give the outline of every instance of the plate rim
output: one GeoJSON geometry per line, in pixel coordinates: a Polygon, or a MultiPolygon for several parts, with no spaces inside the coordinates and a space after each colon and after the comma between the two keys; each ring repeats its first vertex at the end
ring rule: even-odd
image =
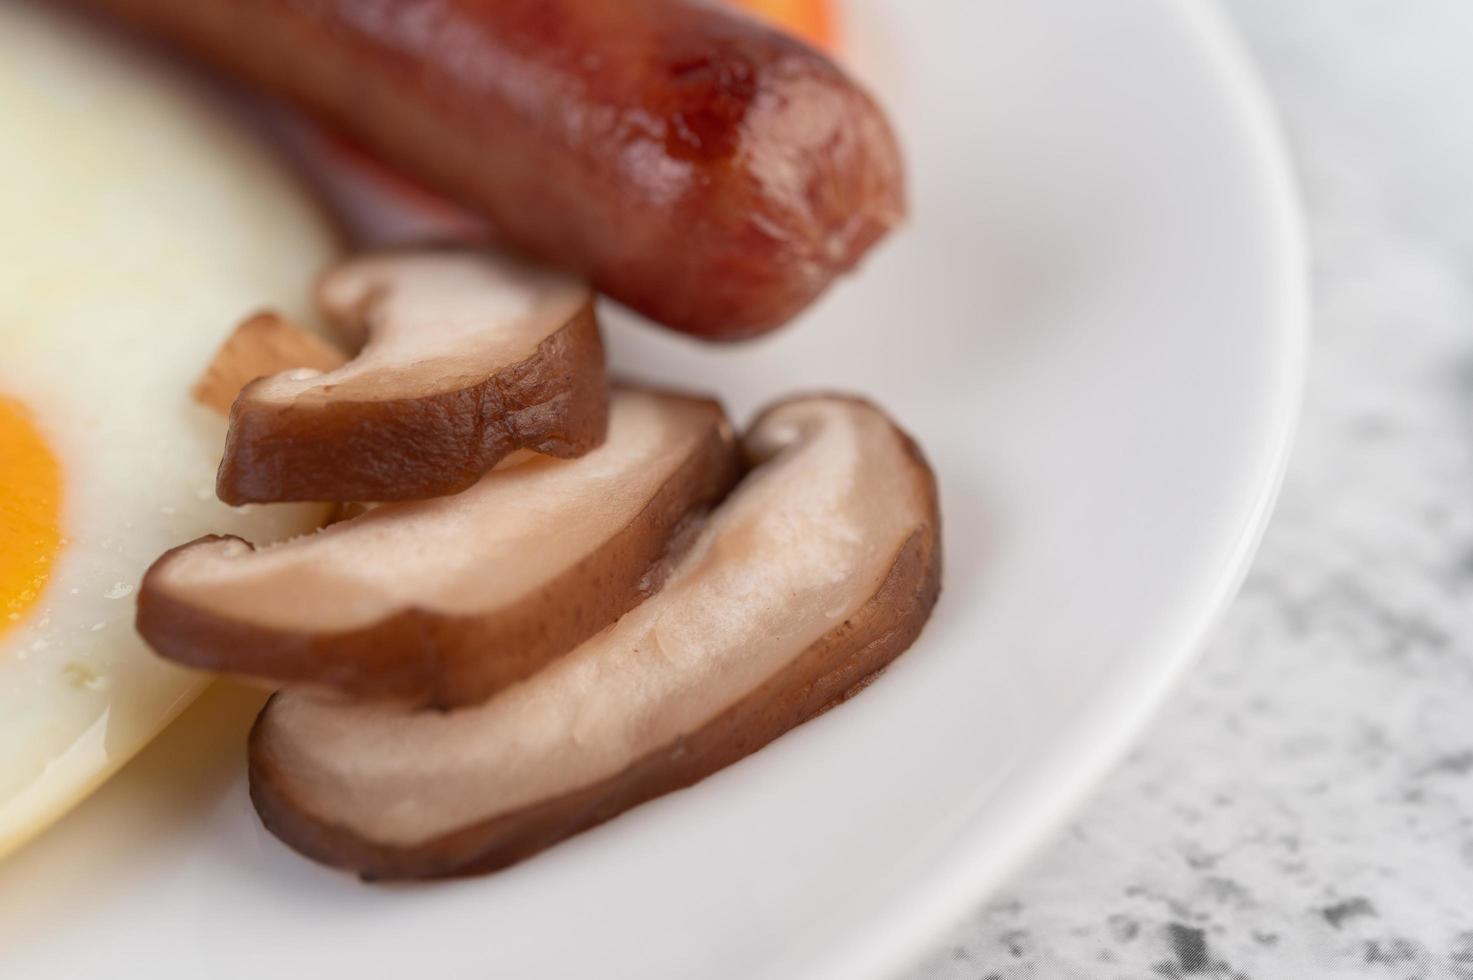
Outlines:
{"type": "Polygon", "coordinates": [[[1256,494],[1240,518],[1241,527],[1231,553],[1171,641],[1162,644],[1175,652],[1151,662],[1153,668],[1097,700],[1091,708],[1103,725],[1066,770],[1067,779],[1055,770],[1051,788],[1034,797],[1032,823],[1016,833],[1002,858],[994,836],[981,841],[975,834],[952,852],[949,862],[921,875],[888,905],[897,912],[884,926],[859,931],[845,947],[810,964],[815,975],[858,980],[892,978],[918,964],[944,934],[962,923],[971,910],[1029,863],[1097,789],[1159,713],[1168,696],[1199,657],[1205,642],[1241,590],[1272,516],[1286,474],[1300,420],[1306,386],[1311,325],[1308,237],[1300,189],[1279,114],[1250,51],[1220,0],[1154,0],[1163,17],[1178,17],[1222,87],[1223,95],[1237,117],[1247,159],[1271,203],[1265,217],[1284,253],[1287,270],[1278,318],[1280,383],[1272,394],[1271,431],[1260,460],[1256,494]]]}
{"type": "Polygon", "coordinates": [[[1250,495],[1223,528],[1224,557],[1218,567],[1203,561],[1202,586],[1150,644],[1161,651],[1128,675],[1128,682],[1104,688],[1087,707],[1094,724],[1081,725],[1057,764],[1048,767],[1050,779],[1027,788],[1027,818],[1004,827],[1005,834],[979,834],[975,826],[962,825],[941,859],[918,871],[890,895],[847,923],[844,943],[801,947],[767,966],[790,970],[788,976],[890,977],[917,966],[945,932],[960,922],[989,894],[1002,887],[1046,845],[1111,772],[1131,744],[1138,740],[1190,666],[1240,589],[1269,522],[1288,464],[1304,396],[1310,329],[1307,235],[1291,158],[1271,100],[1246,47],[1219,0],[1151,0],[1161,18],[1178,18],[1190,56],[1204,65],[1204,89],[1221,102],[1246,168],[1248,185],[1263,191],[1263,237],[1281,251],[1282,263],[1268,268],[1272,302],[1264,363],[1274,366],[1276,381],[1259,403],[1264,437],[1243,482],[1250,495]]]}

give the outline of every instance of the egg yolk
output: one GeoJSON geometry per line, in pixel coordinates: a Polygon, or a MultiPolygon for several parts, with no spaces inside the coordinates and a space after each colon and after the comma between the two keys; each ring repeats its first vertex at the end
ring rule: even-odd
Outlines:
{"type": "Polygon", "coordinates": [[[0,634],[17,622],[42,593],[54,559],[62,543],[60,527],[61,469],[33,422],[25,406],[17,400],[0,396],[0,634]]]}

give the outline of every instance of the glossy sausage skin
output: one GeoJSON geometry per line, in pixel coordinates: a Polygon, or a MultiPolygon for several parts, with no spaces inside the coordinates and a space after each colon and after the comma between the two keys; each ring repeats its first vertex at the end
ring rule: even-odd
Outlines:
{"type": "Polygon", "coordinates": [[[732,339],[761,333],[793,317],[903,216],[901,161],[891,130],[876,104],[821,53],[742,16],[698,0],[86,0],[304,107],[406,172],[487,216],[510,241],[591,279],[601,290],[661,323],[705,338],[732,339]]]}

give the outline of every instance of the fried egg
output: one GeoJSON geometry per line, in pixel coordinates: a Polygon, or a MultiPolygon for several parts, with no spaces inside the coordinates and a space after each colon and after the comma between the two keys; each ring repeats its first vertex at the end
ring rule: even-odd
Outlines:
{"type": "Polygon", "coordinates": [[[242,315],[267,304],[297,317],[309,316],[309,283],[336,249],[333,229],[276,159],[184,77],[64,14],[15,0],[0,5],[0,399],[0,855],[41,829],[120,766],[192,699],[204,681],[152,656],[133,629],[134,593],[144,570],[163,550],[208,532],[237,533],[254,540],[282,538],[316,526],[321,510],[303,505],[233,510],[214,499],[213,478],[224,436],[224,422],[190,400],[189,388],[225,334],[242,315]]]}

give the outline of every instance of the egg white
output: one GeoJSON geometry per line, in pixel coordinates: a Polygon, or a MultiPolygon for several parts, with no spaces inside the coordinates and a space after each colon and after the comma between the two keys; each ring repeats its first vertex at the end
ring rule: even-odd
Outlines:
{"type": "Polygon", "coordinates": [[[9,0],[0,7],[0,261],[0,395],[22,399],[63,467],[63,546],[41,599],[20,622],[0,627],[0,855],[40,829],[120,766],[197,694],[203,681],[154,657],[132,626],[137,584],[148,564],[167,548],[212,531],[268,541],[306,530],[322,516],[317,507],[285,506],[232,510],[214,499],[213,480],[224,432],[224,422],[192,402],[188,389],[238,318],[266,305],[306,318],[310,283],[336,248],[332,228],[276,159],[185,77],[63,13],[9,0]]]}

